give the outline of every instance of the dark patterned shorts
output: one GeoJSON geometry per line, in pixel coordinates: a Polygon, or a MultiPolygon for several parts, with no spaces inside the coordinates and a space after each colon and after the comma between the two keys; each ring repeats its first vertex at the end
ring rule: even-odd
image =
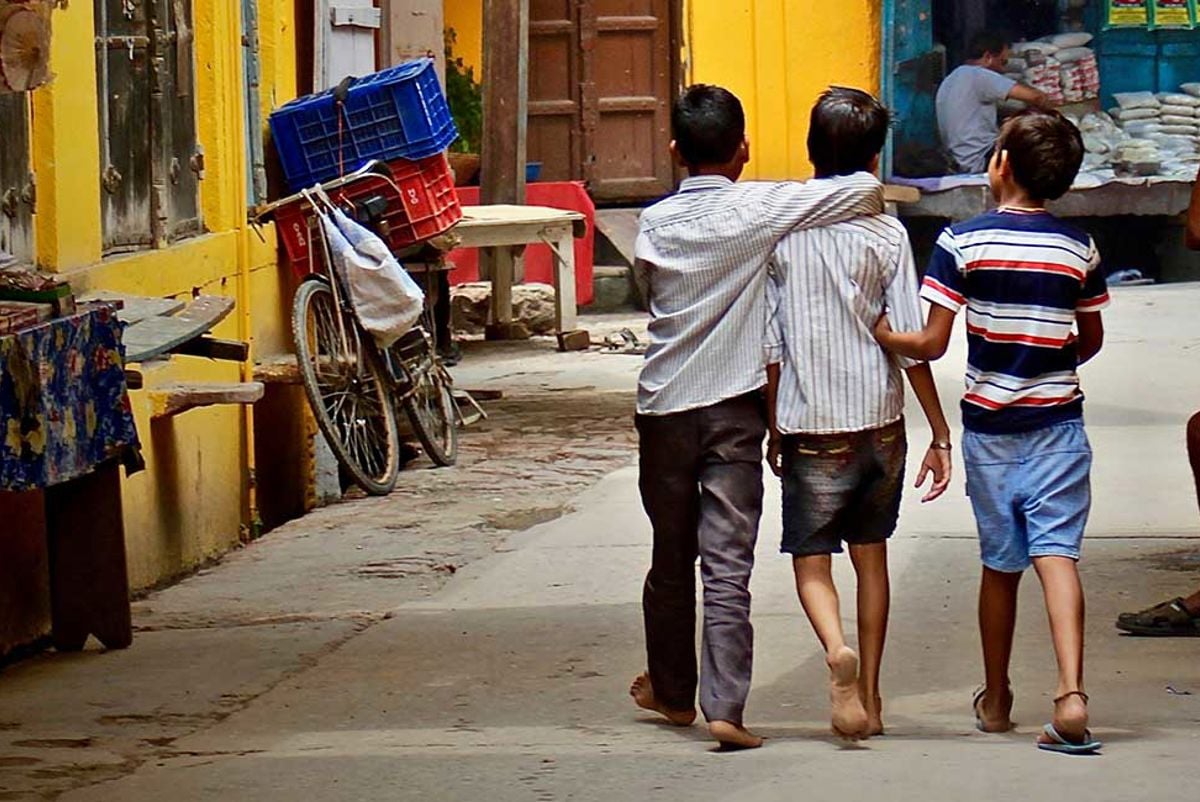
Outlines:
{"type": "Polygon", "coordinates": [[[843,552],[842,544],[863,545],[883,542],[891,536],[897,525],[904,478],[907,447],[904,420],[881,428],[853,433],[826,435],[785,435],[782,440],[783,492],[783,534],[781,551],[796,556],[808,556],[843,552]]]}

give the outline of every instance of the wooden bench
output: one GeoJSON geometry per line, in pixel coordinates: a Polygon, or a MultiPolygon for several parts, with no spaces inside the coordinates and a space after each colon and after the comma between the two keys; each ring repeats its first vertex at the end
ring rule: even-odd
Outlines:
{"type": "Polygon", "coordinates": [[[536,206],[490,205],[463,207],[463,217],[448,234],[457,240],[457,247],[481,249],[492,252],[491,273],[484,278],[492,282],[491,320],[487,330],[489,339],[508,339],[513,327],[512,292],[518,258],[526,245],[539,243],[549,246],[555,260],[554,283],[556,298],[556,327],[563,351],[585,339],[574,333],[577,329],[574,240],[586,235],[586,218],[578,212],[536,206]]]}
{"type": "MultiPolygon", "coordinates": [[[[221,296],[198,296],[189,303],[170,298],[157,298],[100,290],[82,296],[79,300],[111,303],[118,307],[118,317],[128,325],[123,338],[126,351],[126,363],[143,363],[153,359],[174,355],[190,356],[243,363],[249,356],[249,345],[244,342],[213,337],[207,333],[232,313],[235,303],[233,299],[221,296]]],[[[264,385],[258,381],[238,383],[199,383],[175,384],[151,390],[152,420],[171,417],[192,409],[220,404],[250,405],[261,399],[264,393],[264,385]]],[[[127,382],[131,389],[142,389],[143,381],[140,371],[127,369],[127,382]]]]}

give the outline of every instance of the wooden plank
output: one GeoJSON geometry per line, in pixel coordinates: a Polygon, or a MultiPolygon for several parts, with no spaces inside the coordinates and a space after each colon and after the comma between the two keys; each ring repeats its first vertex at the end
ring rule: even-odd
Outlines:
{"type": "Polygon", "coordinates": [[[508,247],[490,249],[493,255],[492,271],[489,276],[492,283],[490,323],[503,327],[512,323],[512,288],[515,278],[517,257],[513,248],[508,247]]]}
{"type": "Polygon", "coordinates": [[[530,10],[528,0],[483,0],[483,123],[484,139],[482,153],[481,196],[485,204],[502,203],[521,204],[525,199],[525,166],[527,154],[528,66],[530,10]]]}
{"type": "Polygon", "coordinates": [[[141,362],[166,353],[179,346],[204,334],[230,314],[234,307],[234,299],[218,296],[199,296],[180,313],[173,316],[149,318],[131,326],[125,331],[126,362],[141,362]]]}
{"type": "Polygon", "coordinates": [[[556,305],[556,330],[561,333],[575,330],[577,323],[576,282],[576,270],[574,240],[568,233],[556,242],[549,242],[555,259],[554,272],[555,301],[556,305]]]}
{"type": "Polygon", "coordinates": [[[173,354],[203,357],[208,359],[241,362],[245,361],[249,355],[249,344],[242,341],[216,338],[205,335],[185,343],[171,350],[173,354]]]}
{"type": "Polygon", "coordinates": [[[49,552],[53,643],[61,651],[77,651],[83,648],[89,634],[93,634],[109,649],[124,649],[133,641],[121,498],[120,467],[114,459],[99,466],[93,473],[45,490],[46,525],[49,552]]]}
{"type": "Polygon", "coordinates": [[[917,188],[907,186],[888,184],[884,184],[884,198],[886,203],[917,203],[921,198],[921,193],[917,188]]]}
{"type": "Polygon", "coordinates": [[[252,405],[262,398],[265,392],[265,385],[260,382],[213,384],[187,384],[165,385],[150,392],[152,408],[151,419],[171,417],[196,408],[217,405],[252,405]]]}
{"type": "Polygon", "coordinates": [[[302,381],[299,366],[295,356],[287,355],[258,362],[254,368],[253,380],[267,384],[301,385],[302,381]]]}
{"type": "Polygon", "coordinates": [[[469,228],[490,225],[501,225],[507,223],[551,223],[586,219],[584,215],[577,211],[530,205],[492,204],[493,205],[467,206],[462,208],[463,217],[454,228],[465,227],[469,228]]]}
{"type": "MultiPolygon", "coordinates": [[[[504,246],[517,246],[540,243],[546,240],[555,241],[566,235],[574,235],[574,225],[554,224],[508,224],[503,226],[494,226],[466,229],[459,233],[459,241],[456,247],[473,248],[492,248],[504,246]]],[[[491,275],[481,271],[481,278],[490,279],[491,275]]]]}
{"type": "Polygon", "coordinates": [[[106,290],[96,290],[77,297],[77,303],[94,302],[118,302],[122,305],[118,312],[119,319],[129,324],[134,324],[153,317],[172,315],[186,308],[186,302],[178,299],[142,296],[106,290]]]}

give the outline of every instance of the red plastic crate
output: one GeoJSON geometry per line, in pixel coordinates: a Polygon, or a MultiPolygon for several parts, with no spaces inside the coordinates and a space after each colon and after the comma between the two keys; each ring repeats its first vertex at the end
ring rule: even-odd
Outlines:
{"type": "MultiPolygon", "coordinates": [[[[444,233],[462,218],[462,212],[449,164],[444,154],[415,161],[399,159],[386,163],[392,178],[369,173],[328,194],[352,219],[359,219],[355,213],[373,198],[383,198],[387,205],[375,229],[393,251],[398,251],[444,233]]],[[[293,269],[301,276],[314,272],[312,255],[323,247],[317,219],[307,202],[300,200],[277,209],[274,214],[279,239],[293,269]]]]}

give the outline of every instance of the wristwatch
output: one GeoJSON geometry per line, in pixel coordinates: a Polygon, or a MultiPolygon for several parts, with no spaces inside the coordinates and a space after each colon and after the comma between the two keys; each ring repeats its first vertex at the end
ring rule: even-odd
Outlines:
{"type": "Polygon", "coordinates": [[[935,450],[952,451],[952,443],[948,441],[940,441],[935,440],[931,444],[930,448],[935,450]]]}

